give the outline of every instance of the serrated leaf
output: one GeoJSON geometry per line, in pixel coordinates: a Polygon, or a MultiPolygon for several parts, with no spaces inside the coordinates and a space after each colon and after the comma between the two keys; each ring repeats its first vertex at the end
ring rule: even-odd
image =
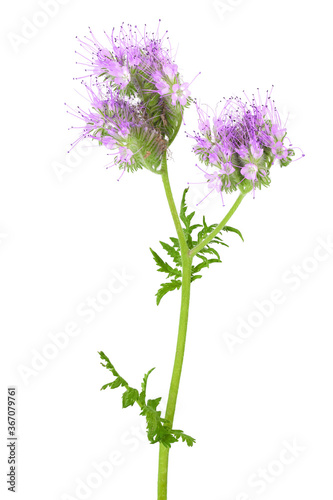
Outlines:
{"type": "Polygon", "coordinates": [[[210,264],[215,263],[220,263],[222,262],[219,258],[217,259],[209,259],[200,263],[195,266],[192,266],[192,272],[195,273],[200,272],[203,268],[207,267],[208,268],[210,264]]]}
{"type": "Polygon", "coordinates": [[[208,258],[203,255],[199,254],[201,255],[197,254],[197,257],[203,260],[201,261],[203,262],[207,262],[208,260],[208,258]]]}
{"type": "Polygon", "coordinates": [[[104,390],[109,387],[112,388],[111,385],[113,383],[110,383],[103,385],[100,390],[104,390]]]}
{"type": "Polygon", "coordinates": [[[194,274],[200,272],[202,269],[207,268],[209,267],[208,258],[207,260],[200,263],[195,266],[192,266],[192,273],[194,274]]]}
{"type": "Polygon", "coordinates": [[[233,232],[239,235],[243,242],[244,242],[244,239],[240,231],[237,229],[230,226],[224,226],[222,231],[233,232]]]}
{"type": "Polygon", "coordinates": [[[178,268],[173,268],[158,255],[155,251],[150,248],[150,250],[156,263],[158,267],[158,272],[163,272],[167,274],[167,277],[176,276],[174,277],[179,277],[181,276],[181,272],[178,268]]]}
{"type": "Polygon", "coordinates": [[[122,386],[126,385],[126,382],[121,377],[117,377],[115,381],[114,381],[110,384],[110,388],[113,389],[120,387],[118,386],[122,386]]]}
{"type": "Polygon", "coordinates": [[[145,402],[147,386],[148,378],[151,373],[156,369],[154,368],[152,368],[144,375],[143,380],[141,384],[142,392],[141,390],[140,397],[140,401],[142,398],[144,403],[145,402]]]}
{"type": "Polygon", "coordinates": [[[214,255],[219,259],[220,259],[219,252],[218,254],[217,250],[209,246],[205,247],[198,253],[203,254],[207,254],[214,255]]]}
{"type": "Polygon", "coordinates": [[[185,435],[182,431],[172,429],[169,421],[161,416],[161,411],[156,410],[161,401],[161,398],[149,399],[146,403],[146,393],[148,377],[155,368],[153,368],[144,375],[141,386],[142,390],[140,394],[138,390],[129,386],[125,380],[120,376],[107,356],[102,351],[98,353],[105,364],[100,363],[109,370],[117,377],[114,381],[104,385],[102,391],[109,387],[113,389],[123,385],[127,390],[122,394],[122,405],[124,409],[137,403],[141,409],[140,415],[144,416],[146,420],[147,432],[147,436],[150,443],[155,443],[159,442],[169,449],[171,444],[181,439],[191,446],[195,440],[189,436],[185,435]]]}
{"type": "Polygon", "coordinates": [[[172,258],[175,263],[176,264],[181,265],[181,255],[179,249],[174,246],[172,246],[167,243],[160,241],[160,243],[163,248],[167,253],[172,258]]]}
{"type": "Polygon", "coordinates": [[[174,430],[172,431],[177,440],[180,438],[181,438],[183,442],[187,442],[185,443],[191,448],[196,441],[196,440],[190,436],[184,433],[183,431],[179,430],[174,430]]]}
{"type": "Polygon", "coordinates": [[[109,370],[111,371],[114,376],[118,377],[119,375],[115,368],[109,359],[104,353],[105,352],[101,351],[99,353],[101,359],[106,362],[106,364],[100,363],[109,370]]]}
{"type": "Polygon", "coordinates": [[[181,288],[182,282],[179,280],[173,280],[170,282],[161,284],[161,287],[156,294],[156,302],[158,306],[160,302],[163,297],[170,291],[181,288]]]}
{"type": "Polygon", "coordinates": [[[199,227],[201,227],[201,224],[195,224],[193,225],[188,227],[188,232],[191,233],[196,229],[199,227]]]}
{"type": "MultiPolygon", "coordinates": [[[[162,247],[172,259],[177,268],[174,268],[166,262],[155,252],[151,250],[155,261],[158,267],[158,271],[166,273],[167,278],[172,278],[171,281],[162,284],[156,295],[156,302],[159,304],[164,295],[170,291],[181,288],[182,283],[181,281],[182,273],[180,269],[182,261],[179,242],[178,238],[171,237],[170,240],[173,245],[160,241],[162,247]]],[[[195,247],[206,238],[217,228],[217,224],[207,224],[205,216],[203,215],[202,224],[191,224],[196,212],[192,212],[187,216],[186,194],[190,188],[186,188],[183,193],[180,208],[180,218],[184,235],[187,245],[190,250],[195,247]],[[197,229],[198,231],[196,237],[194,235],[197,229]]],[[[195,276],[198,272],[214,263],[220,263],[221,259],[219,253],[212,245],[220,245],[228,247],[223,241],[220,235],[224,231],[236,232],[243,240],[242,235],[240,231],[230,226],[225,226],[213,237],[209,243],[196,254],[196,257],[202,261],[200,263],[192,266],[192,274],[191,281],[195,281],[195,279],[199,279],[203,276],[195,276]],[[216,258],[208,258],[209,254],[216,258]]]]}
{"type": "Polygon", "coordinates": [[[187,223],[190,223],[195,214],[194,210],[192,213],[187,216],[186,215],[186,219],[187,223]]]}
{"type": "Polygon", "coordinates": [[[151,408],[156,411],[157,407],[159,404],[162,398],[160,396],[159,398],[151,399],[147,401],[147,405],[150,409],[151,408]]]}
{"type": "Polygon", "coordinates": [[[176,442],[177,442],[177,439],[170,433],[167,432],[160,436],[159,441],[159,442],[167,448],[171,448],[171,445],[176,442]]]}
{"type": "Polygon", "coordinates": [[[168,238],[171,240],[174,245],[175,248],[180,248],[180,246],[178,238],[172,237],[168,238]]]}
{"type": "Polygon", "coordinates": [[[122,398],[122,404],[123,408],[126,408],[130,406],[133,406],[136,401],[137,403],[138,397],[139,399],[139,394],[138,390],[130,387],[123,393],[122,398]]]}
{"type": "Polygon", "coordinates": [[[180,209],[180,217],[181,221],[185,224],[186,227],[187,220],[186,213],[187,209],[186,200],[186,195],[189,189],[190,188],[186,188],[183,193],[180,209]]]}

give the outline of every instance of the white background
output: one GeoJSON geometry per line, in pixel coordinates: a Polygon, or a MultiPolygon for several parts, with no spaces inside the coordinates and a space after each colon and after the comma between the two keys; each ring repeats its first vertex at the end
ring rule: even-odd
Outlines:
{"type": "MultiPolygon", "coordinates": [[[[283,117],[289,116],[288,135],[307,155],[286,169],[273,168],[271,187],[246,199],[230,223],[242,231],[245,243],[232,234],[224,235],[231,248],[222,249],[223,264],[204,272],[204,278],[193,285],[188,340],[175,424],[198,440],[191,450],[181,443],[173,446],[170,457],[169,500],[194,499],[229,500],[332,498],[333,406],[332,402],[332,290],[333,251],[325,249],[322,242],[332,241],[331,146],[331,25],[332,11],[330,2],[297,1],[227,0],[218,6],[211,1],[168,1],[159,6],[157,2],[63,1],[53,17],[41,16],[41,2],[19,0],[6,4],[2,24],[2,48],[0,229],[1,303],[1,488],[6,494],[6,394],[8,384],[18,387],[18,500],[155,499],[158,447],[145,441],[137,408],[121,410],[121,390],[100,392],[99,388],[113,377],[99,365],[97,350],[105,350],[122,375],[133,385],[139,385],[144,372],[156,365],[148,386],[149,397],[167,396],[175,347],[180,293],[168,294],[157,309],[154,297],[162,276],[156,272],[148,247],[159,250],[159,241],[175,235],[160,178],[144,170],[116,181],[119,172],[103,168],[110,159],[102,149],[87,149],[69,157],[65,153],[75,136],[66,129],[76,121],[65,114],[64,101],[74,106],[84,103],[74,89],[82,90],[71,78],[78,75],[75,36],[85,36],[90,25],[99,38],[123,21],[154,30],[161,16],[163,30],[168,30],[185,82],[202,72],[191,87],[192,95],[213,106],[223,97],[275,86],[274,97],[283,117]],[[131,277],[123,287],[89,324],[78,310],[107,287],[114,271],[131,277]],[[36,364],[36,355],[50,354],[50,335],[62,332],[73,321],[80,330],[52,358],[36,364]],[[274,289],[280,290],[281,300],[268,317],[258,316],[258,302],[268,301],[274,289]],[[115,467],[106,479],[96,476],[96,465],[112,459],[115,467]],[[239,337],[239,324],[256,319],[262,324],[249,330],[246,339],[239,337]],[[25,34],[26,19],[40,25],[26,39],[16,38],[25,34]],[[257,480],[261,468],[268,471],[261,489],[248,482],[257,480]],[[232,350],[226,341],[226,332],[241,340],[232,350]],[[300,448],[293,456],[284,451],[287,442],[300,448]],[[59,177],[59,165],[68,169],[59,177]]],[[[195,107],[186,113],[186,122],[172,148],[170,176],[178,206],[185,183],[202,181],[185,131],[196,128],[195,107]]],[[[232,202],[232,195],[223,209],[217,194],[198,207],[198,214],[206,213],[209,222],[219,222],[232,202]]],[[[192,208],[205,194],[204,189],[193,185],[189,199],[192,208]]]]}

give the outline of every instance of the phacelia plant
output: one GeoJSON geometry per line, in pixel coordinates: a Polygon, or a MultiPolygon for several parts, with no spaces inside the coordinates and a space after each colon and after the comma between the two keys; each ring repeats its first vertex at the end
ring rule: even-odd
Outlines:
{"type": "Polygon", "coordinates": [[[67,111],[81,120],[80,133],[72,146],[87,138],[104,147],[114,157],[111,163],[120,169],[121,175],[145,168],[161,177],[176,232],[168,241],[160,244],[168,258],[163,258],[155,251],[150,249],[158,270],[167,276],[156,295],[157,305],[169,291],[181,289],[181,306],[176,354],[165,415],[158,409],[161,398],[147,399],[147,380],[153,369],[147,372],[139,389],[132,387],[118,372],[104,352],[99,353],[102,363],[113,375],[113,380],[102,387],[114,389],[119,387],[123,389],[122,408],[138,405],[141,415],[146,418],[148,440],[159,445],[158,500],[166,500],[169,450],[172,444],[180,440],[193,447],[195,439],[181,430],[174,428],[174,418],[184,355],[189,309],[191,283],[202,277],[201,270],[221,261],[218,249],[226,245],[222,238],[223,233],[233,232],[242,238],[240,231],[226,224],[248,193],[269,186],[271,179],[271,169],[275,163],[285,167],[295,160],[295,149],[287,138],[287,132],[269,92],[262,101],[259,93],[250,99],[231,98],[224,101],[221,111],[210,116],[208,106],[204,110],[195,100],[198,116],[198,132],[188,136],[194,143],[193,150],[202,164],[204,179],[211,191],[219,191],[224,205],[223,195],[238,191],[238,198],[219,224],[208,224],[205,218],[194,222],[195,212],[188,213],[186,194],[189,188],[185,188],[178,213],[170,186],[167,162],[168,152],[183,122],[183,114],[193,101],[189,84],[185,82],[175,61],[167,33],[159,35],[160,23],[155,33],[149,33],[145,26],[142,32],[136,27],[122,25],[117,35],[114,29],[110,36],[106,34],[106,46],[102,45],[92,33],[78,41],[80,45],[78,64],[83,67],[83,74],[78,77],[85,89],[90,108],[85,110],[79,107],[67,111]]]}

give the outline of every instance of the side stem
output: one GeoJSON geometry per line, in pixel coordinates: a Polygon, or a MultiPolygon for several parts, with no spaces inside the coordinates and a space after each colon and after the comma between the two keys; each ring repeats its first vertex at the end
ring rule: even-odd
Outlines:
{"type": "Polygon", "coordinates": [[[189,251],[189,254],[192,258],[210,242],[223,228],[227,223],[236,210],[239,206],[244,198],[248,192],[240,193],[234,204],[226,215],[213,231],[203,240],[196,246],[189,251]]]}

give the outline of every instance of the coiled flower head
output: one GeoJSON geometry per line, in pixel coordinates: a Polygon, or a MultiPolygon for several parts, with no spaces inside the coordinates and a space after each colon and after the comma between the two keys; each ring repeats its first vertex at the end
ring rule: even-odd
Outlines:
{"type": "Polygon", "coordinates": [[[232,192],[238,188],[242,191],[259,188],[270,185],[270,170],[276,159],[283,167],[289,165],[295,155],[295,150],[290,143],[285,145],[287,131],[283,125],[270,93],[266,92],[266,100],[262,102],[259,92],[257,98],[248,99],[243,102],[239,97],[227,99],[224,104],[222,111],[211,119],[207,112],[197,105],[199,131],[192,136],[188,135],[197,142],[192,149],[205,165],[213,168],[206,169],[205,175],[210,187],[220,192],[232,192]]]}
{"type": "Polygon", "coordinates": [[[90,30],[90,35],[79,41],[82,48],[88,55],[80,54],[83,59],[79,64],[83,65],[86,74],[79,78],[86,88],[92,108],[87,112],[80,109],[71,111],[85,122],[79,139],[88,137],[98,140],[100,144],[114,151],[116,163],[123,169],[134,171],[140,168],[146,168],[154,172],[159,173],[163,153],[175,138],[182,122],[184,108],[191,103],[189,84],[183,82],[172,56],[171,46],[166,47],[168,39],[167,32],[159,38],[159,24],[156,33],[148,33],[145,28],[142,35],[136,27],[122,25],[116,37],[114,28],[110,37],[106,35],[108,42],[108,49],[101,45],[90,30]]]}

